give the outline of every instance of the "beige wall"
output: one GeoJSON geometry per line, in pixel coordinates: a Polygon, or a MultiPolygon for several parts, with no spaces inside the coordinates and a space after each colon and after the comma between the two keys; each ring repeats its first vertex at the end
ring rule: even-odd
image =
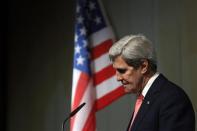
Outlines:
{"type": "Polygon", "coordinates": [[[185,0],[183,4],[185,9],[183,21],[183,28],[182,32],[183,44],[182,43],[183,63],[182,61],[183,69],[182,67],[183,73],[182,78],[183,84],[184,86],[191,87],[190,89],[189,87],[189,93],[192,99],[192,100],[196,110],[197,108],[197,94],[196,96],[197,90],[197,82],[196,84],[197,76],[196,78],[197,71],[196,66],[197,68],[197,35],[196,37],[197,31],[197,14],[196,16],[197,8],[197,1],[193,0],[185,1],[187,0],[185,0]]]}

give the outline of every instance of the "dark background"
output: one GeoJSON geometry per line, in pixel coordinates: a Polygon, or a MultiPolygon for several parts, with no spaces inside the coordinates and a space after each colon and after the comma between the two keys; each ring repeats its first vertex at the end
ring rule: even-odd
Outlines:
{"type": "Polygon", "coordinates": [[[70,109],[70,97],[72,76],[70,70],[72,70],[72,66],[74,23],[74,1],[70,0],[60,0],[56,1],[52,0],[8,0],[3,8],[3,21],[1,33],[1,104],[1,130],[30,130],[35,131],[42,130],[51,130],[58,129],[70,109]],[[53,113],[53,115],[47,117],[47,112],[53,113]],[[51,111],[49,108],[53,106],[51,111]]]}

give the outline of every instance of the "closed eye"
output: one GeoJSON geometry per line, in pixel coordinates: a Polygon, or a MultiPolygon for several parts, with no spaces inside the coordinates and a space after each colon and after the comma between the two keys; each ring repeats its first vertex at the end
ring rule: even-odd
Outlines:
{"type": "Polygon", "coordinates": [[[117,70],[120,74],[124,74],[127,70],[128,69],[124,69],[118,68],[117,70]]]}

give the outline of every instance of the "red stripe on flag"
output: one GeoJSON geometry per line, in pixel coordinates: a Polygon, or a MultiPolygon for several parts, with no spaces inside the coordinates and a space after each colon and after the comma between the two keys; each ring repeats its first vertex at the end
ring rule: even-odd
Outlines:
{"type": "Polygon", "coordinates": [[[88,114],[88,119],[87,119],[83,129],[83,131],[95,131],[96,129],[96,119],[95,112],[96,114],[95,109],[95,105],[93,105],[92,109],[89,115],[88,114]]]}
{"type": "Polygon", "coordinates": [[[113,101],[118,100],[116,99],[124,95],[125,93],[124,88],[121,86],[117,88],[104,96],[100,98],[96,101],[96,111],[100,110],[112,103],[113,101]]]}
{"type": "Polygon", "coordinates": [[[113,65],[110,65],[104,68],[100,71],[93,75],[94,85],[97,85],[111,77],[115,75],[115,71],[112,66],[113,65]]]}
{"type": "Polygon", "coordinates": [[[72,107],[72,110],[78,106],[81,101],[83,96],[84,96],[84,92],[85,92],[89,82],[89,78],[90,79],[88,75],[87,74],[82,72],[80,75],[80,77],[77,84],[77,88],[76,88],[74,96],[75,96],[72,107]]]}
{"type": "Polygon", "coordinates": [[[108,39],[110,40],[107,40],[96,46],[97,47],[92,48],[91,53],[92,57],[91,55],[92,59],[93,60],[108,52],[109,48],[111,47],[113,43],[112,39],[108,39]]]}

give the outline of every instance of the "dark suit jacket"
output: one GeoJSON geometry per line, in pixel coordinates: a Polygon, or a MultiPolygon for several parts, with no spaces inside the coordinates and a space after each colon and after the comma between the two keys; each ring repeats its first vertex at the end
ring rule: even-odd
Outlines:
{"type": "MultiPolygon", "coordinates": [[[[191,103],[188,97],[182,89],[176,85],[169,81],[161,74],[160,74],[153,83],[146,95],[135,119],[131,128],[131,131],[195,131],[195,114],[191,103]]],[[[128,131],[129,127],[127,130],[128,131]]]]}

